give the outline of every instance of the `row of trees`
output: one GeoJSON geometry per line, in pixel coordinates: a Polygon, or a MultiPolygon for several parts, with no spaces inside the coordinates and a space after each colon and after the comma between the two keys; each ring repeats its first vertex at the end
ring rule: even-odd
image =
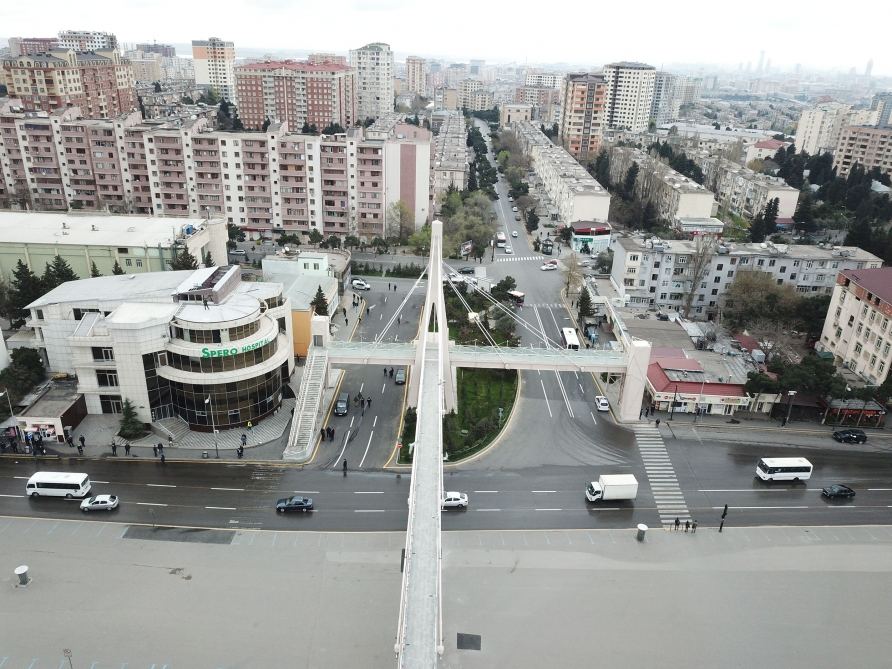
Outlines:
{"type": "MultiPolygon", "coordinates": [[[[488,341],[478,325],[470,321],[468,311],[476,312],[481,319],[481,324],[489,333],[499,346],[518,346],[520,341],[515,332],[516,323],[511,310],[506,311],[493,306],[487,298],[476,291],[468,291],[467,284],[462,283],[455,286],[461,298],[452,290],[444,291],[446,315],[450,328],[450,333],[458,344],[473,344],[486,345],[488,341]]],[[[506,292],[517,289],[516,281],[512,276],[507,276],[492,287],[491,296],[508,306],[512,303],[506,292]]]]}
{"type": "Polygon", "coordinates": [[[492,199],[497,199],[495,188],[498,178],[497,170],[490,163],[487,156],[487,146],[482,134],[477,126],[471,125],[466,140],[466,145],[474,150],[475,157],[470,166],[467,190],[472,192],[479,190],[483,192],[492,199]]]}
{"type": "Polygon", "coordinates": [[[647,149],[649,154],[658,156],[662,161],[667,163],[671,168],[683,175],[702,185],[704,180],[704,175],[701,168],[692,159],[688,158],[685,152],[672,147],[668,142],[654,142],[647,149]]]}

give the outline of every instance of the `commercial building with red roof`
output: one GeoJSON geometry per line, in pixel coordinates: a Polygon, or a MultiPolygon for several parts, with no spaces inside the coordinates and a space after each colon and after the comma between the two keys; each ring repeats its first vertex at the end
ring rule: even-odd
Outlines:
{"type": "MultiPolygon", "coordinates": [[[[752,400],[744,389],[744,383],[723,382],[712,376],[698,360],[686,357],[679,351],[680,357],[656,357],[652,356],[647,375],[647,391],[652,405],[659,411],[669,411],[673,413],[698,413],[724,415],[733,415],[735,411],[749,409],[752,400]]],[[[763,397],[759,411],[769,412],[774,398],[763,397]]]]}

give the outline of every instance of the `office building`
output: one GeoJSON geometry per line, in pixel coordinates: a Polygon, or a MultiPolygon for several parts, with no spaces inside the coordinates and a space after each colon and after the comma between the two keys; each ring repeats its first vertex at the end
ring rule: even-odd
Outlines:
{"type": "Polygon", "coordinates": [[[192,40],[192,52],[195,80],[197,84],[209,86],[217,92],[220,97],[232,103],[237,104],[234,70],[235,60],[235,49],[233,41],[225,41],[216,37],[212,37],[207,40],[192,40]]]}
{"type": "Polygon", "coordinates": [[[561,106],[560,139],[563,146],[576,160],[587,161],[594,159],[599,150],[606,121],[607,83],[603,75],[582,73],[583,74],[568,74],[564,83],[563,96],[561,106]]]}
{"type": "Polygon", "coordinates": [[[130,64],[132,69],[135,82],[146,83],[160,81],[163,77],[162,58],[159,54],[136,51],[126,51],[125,56],[130,64]]]}
{"type": "Polygon", "coordinates": [[[607,127],[614,129],[625,129],[635,132],[643,132],[647,130],[651,117],[656,76],[656,69],[652,66],[640,63],[625,61],[604,65],[603,74],[607,87],[605,99],[607,127]]]}
{"type": "Polygon", "coordinates": [[[241,269],[234,265],[193,270],[90,278],[65,283],[28,305],[32,315],[27,323],[35,332],[34,346],[45,352],[50,371],[75,375],[89,414],[120,414],[124,400],[131,401],[142,423],[174,419],[200,431],[241,427],[250,421],[256,423],[280,407],[284,388],[293,371],[294,361],[289,300],[282,295],[282,284],[241,280],[241,269]]]}
{"type": "Polygon", "coordinates": [[[259,130],[265,122],[287,122],[288,127],[299,130],[306,124],[314,126],[320,131],[332,124],[338,124],[344,129],[352,127],[357,121],[356,108],[356,74],[349,66],[327,63],[322,64],[285,60],[249,64],[235,68],[236,92],[240,117],[246,128],[259,130]]]}
{"type": "Polygon", "coordinates": [[[892,175],[892,127],[878,127],[853,125],[843,127],[840,133],[837,146],[834,152],[834,165],[838,176],[847,176],[854,164],[860,164],[866,171],[875,167],[887,175],[892,175]]]}
{"type": "Polygon", "coordinates": [[[132,111],[137,105],[134,89],[135,82],[131,65],[116,51],[87,52],[68,50],[58,50],[3,60],[3,66],[7,82],[9,99],[17,98],[26,111],[41,111],[52,112],[76,105],[87,118],[108,118],[132,111]]]}
{"type": "Polygon", "coordinates": [[[176,58],[176,50],[174,45],[153,43],[136,44],[135,50],[145,53],[155,53],[165,58],[176,58]]]}
{"type": "Polygon", "coordinates": [[[712,320],[721,307],[723,298],[738,272],[745,271],[760,271],[769,273],[779,284],[790,285],[803,294],[830,294],[833,290],[838,272],[848,269],[865,269],[882,267],[882,259],[857,247],[822,247],[818,246],[720,242],[710,253],[707,264],[700,277],[693,277],[691,268],[697,265],[694,259],[702,247],[699,240],[663,240],[638,234],[615,238],[611,282],[627,304],[634,307],[681,311],[688,294],[693,291],[691,317],[712,320]]]}
{"type": "Polygon", "coordinates": [[[60,31],[58,39],[58,49],[64,50],[85,51],[116,51],[119,47],[118,41],[115,35],[107,32],[91,31],[60,31]]]}
{"type": "Polygon", "coordinates": [[[394,64],[393,53],[388,45],[383,43],[372,43],[350,51],[350,65],[356,70],[357,106],[358,118],[364,120],[370,118],[374,119],[392,112],[394,108],[394,64]]]}
{"type": "Polygon", "coordinates": [[[869,269],[845,269],[838,274],[820,339],[815,346],[816,350],[832,353],[836,364],[854,372],[871,385],[880,385],[887,379],[892,360],[892,286],[892,267],[869,269]]]}
{"type": "Polygon", "coordinates": [[[407,92],[422,96],[427,96],[426,71],[426,59],[415,56],[408,56],[406,59],[406,88],[407,92]]]}

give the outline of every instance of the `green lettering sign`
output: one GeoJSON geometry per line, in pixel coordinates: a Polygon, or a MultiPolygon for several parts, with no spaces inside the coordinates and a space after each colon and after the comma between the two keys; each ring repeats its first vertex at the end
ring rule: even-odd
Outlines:
{"type": "Polygon", "coordinates": [[[262,347],[269,343],[270,338],[265,338],[253,343],[245,345],[241,347],[232,347],[228,348],[212,349],[205,347],[201,349],[202,357],[207,358],[222,357],[231,356],[252,351],[262,347]]]}

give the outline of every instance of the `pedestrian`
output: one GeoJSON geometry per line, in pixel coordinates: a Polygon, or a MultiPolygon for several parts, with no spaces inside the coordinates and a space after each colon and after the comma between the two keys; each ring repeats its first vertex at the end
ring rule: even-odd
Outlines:
{"type": "Polygon", "coordinates": [[[162,452],[160,456],[160,460],[162,464],[165,464],[165,456],[163,452],[162,452]]]}
{"type": "Polygon", "coordinates": [[[129,442],[125,442],[125,454],[126,456],[130,456],[131,449],[131,445],[129,442]]]}
{"type": "Polygon", "coordinates": [[[391,284],[392,283],[388,282],[388,288],[387,288],[389,292],[391,289],[391,284]]]}
{"type": "Polygon", "coordinates": [[[689,519],[685,521],[685,533],[689,532],[691,525],[691,523],[689,519]]]}
{"type": "Polygon", "coordinates": [[[348,460],[344,459],[342,464],[344,473],[346,474],[347,470],[347,461],[348,460]]]}
{"type": "Polygon", "coordinates": [[[343,314],[345,317],[346,319],[347,313],[346,307],[343,307],[342,312],[343,310],[343,314]]]}
{"type": "Polygon", "coordinates": [[[157,448],[159,453],[163,453],[163,445],[160,441],[157,445],[157,448]]]}
{"type": "Polygon", "coordinates": [[[171,447],[173,446],[173,440],[172,436],[169,435],[168,438],[168,446],[171,447]]]}
{"type": "Polygon", "coordinates": [[[68,443],[69,447],[74,447],[74,442],[72,437],[70,434],[66,436],[66,442],[68,443]]]}
{"type": "Polygon", "coordinates": [[[692,523],[692,533],[696,533],[697,528],[698,524],[696,520],[695,519],[692,523]]]}
{"type": "Polygon", "coordinates": [[[320,435],[321,441],[325,441],[326,433],[326,432],[325,428],[321,428],[320,431],[320,435]]]}
{"type": "Polygon", "coordinates": [[[349,321],[345,316],[345,326],[348,326],[349,325],[349,321]]]}
{"type": "Polygon", "coordinates": [[[78,447],[77,447],[79,455],[82,456],[84,452],[84,448],[82,445],[78,445],[78,447]]]}
{"type": "Polygon", "coordinates": [[[370,313],[370,307],[367,306],[366,309],[366,315],[369,315],[370,313]]]}
{"type": "Polygon", "coordinates": [[[247,437],[245,434],[242,434],[240,438],[242,447],[243,446],[246,445],[247,437]]]}
{"type": "Polygon", "coordinates": [[[370,408],[372,400],[370,396],[366,401],[367,408],[370,408]]]}
{"type": "Polygon", "coordinates": [[[401,315],[398,315],[398,325],[401,324],[401,315]]]}
{"type": "Polygon", "coordinates": [[[152,446],[153,452],[153,456],[156,457],[158,456],[158,452],[157,445],[152,444],[154,445],[152,446]]]}
{"type": "Polygon", "coordinates": [[[388,371],[386,367],[385,366],[384,371],[384,375],[386,378],[388,371]]]}
{"type": "Polygon", "coordinates": [[[680,522],[680,518],[678,517],[676,517],[674,523],[675,531],[677,531],[679,530],[680,522]]]}
{"type": "Polygon", "coordinates": [[[656,427],[659,428],[660,423],[660,419],[658,417],[655,422],[656,427]]]}
{"type": "Polygon", "coordinates": [[[85,445],[85,438],[82,434],[79,438],[79,440],[81,447],[84,447],[85,445]]]}
{"type": "Polygon", "coordinates": [[[252,421],[249,420],[247,423],[247,427],[249,431],[251,431],[253,430],[253,426],[252,421]]]}
{"type": "Polygon", "coordinates": [[[394,368],[391,367],[389,371],[389,377],[392,378],[393,378],[394,372],[394,368]]]}
{"type": "Polygon", "coordinates": [[[115,456],[117,455],[117,445],[113,440],[111,446],[112,455],[115,456]]]}
{"type": "Polygon", "coordinates": [[[396,284],[394,284],[393,289],[394,293],[395,292],[397,288],[396,284]]]}
{"type": "Polygon", "coordinates": [[[335,435],[335,430],[334,426],[329,428],[330,432],[330,440],[333,440],[335,435]]]}

